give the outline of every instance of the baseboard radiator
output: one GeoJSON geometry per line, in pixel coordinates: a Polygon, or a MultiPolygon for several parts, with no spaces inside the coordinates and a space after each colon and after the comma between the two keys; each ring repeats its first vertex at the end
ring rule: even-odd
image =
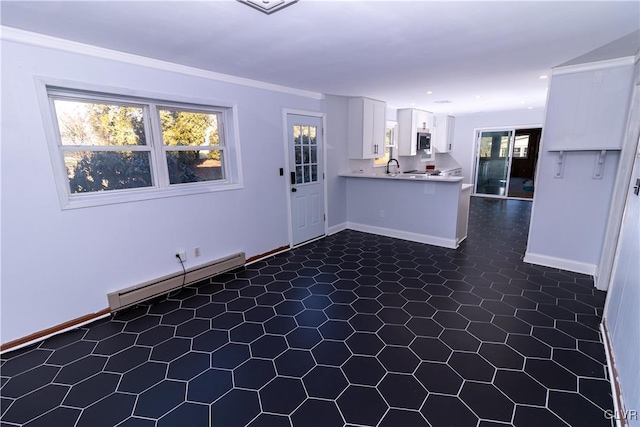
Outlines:
{"type": "Polygon", "coordinates": [[[204,265],[197,266],[186,270],[186,276],[181,272],[177,274],[170,275],[111,293],[107,294],[110,311],[117,311],[170,292],[179,288],[234,269],[245,265],[245,252],[240,252],[204,265]]]}

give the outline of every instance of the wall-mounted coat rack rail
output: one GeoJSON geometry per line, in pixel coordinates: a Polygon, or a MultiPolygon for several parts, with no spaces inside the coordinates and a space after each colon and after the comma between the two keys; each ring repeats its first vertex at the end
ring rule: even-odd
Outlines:
{"type": "Polygon", "coordinates": [[[607,151],[620,151],[622,148],[556,148],[548,150],[550,152],[557,152],[558,156],[554,174],[554,178],[563,178],[564,168],[566,161],[566,154],[569,152],[574,152],[578,151],[583,152],[597,152],[592,179],[602,179],[604,171],[604,167],[607,151]]]}

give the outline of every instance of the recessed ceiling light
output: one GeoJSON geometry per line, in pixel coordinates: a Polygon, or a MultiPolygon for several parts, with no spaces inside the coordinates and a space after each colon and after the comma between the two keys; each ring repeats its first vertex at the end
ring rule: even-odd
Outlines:
{"type": "Polygon", "coordinates": [[[541,75],[540,74],[539,79],[546,79],[549,77],[546,75],[541,75]]]}
{"type": "Polygon", "coordinates": [[[270,14],[274,12],[292,4],[299,0],[236,0],[240,2],[248,5],[267,14],[270,14]]]}
{"type": "Polygon", "coordinates": [[[519,103],[524,104],[525,104],[525,101],[522,101],[519,103]]]}
{"type": "Polygon", "coordinates": [[[429,95],[433,93],[432,91],[427,91],[426,94],[429,95]]]}
{"type": "Polygon", "coordinates": [[[480,95],[476,95],[475,97],[476,99],[480,99],[482,97],[480,95]]]}
{"type": "Polygon", "coordinates": [[[530,106],[526,108],[529,109],[529,110],[534,108],[531,106],[530,106]]]}

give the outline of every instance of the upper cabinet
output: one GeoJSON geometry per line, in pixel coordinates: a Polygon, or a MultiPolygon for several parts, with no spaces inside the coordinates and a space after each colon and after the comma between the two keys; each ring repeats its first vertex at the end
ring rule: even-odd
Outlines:
{"type": "Polygon", "coordinates": [[[435,115],[433,119],[432,138],[432,142],[437,151],[441,153],[450,152],[452,148],[453,139],[455,123],[455,119],[453,116],[443,115],[435,115]]]}
{"type": "Polygon", "coordinates": [[[619,67],[602,70],[591,70],[580,72],[563,74],[555,72],[551,80],[543,138],[544,150],[551,151],[592,150],[621,149],[630,96],[629,88],[632,84],[633,67],[619,67]]]}
{"type": "Polygon", "coordinates": [[[348,110],[348,150],[350,159],[366,159],[379,157],[384,155],[385,147],[386,113],[386,102],[360,97],[349,99],[348,110]]]}
{"type": "Polygon", "coordinates": [[[427,111],[415,109],[397,109],[398,129],[398,156],[412,156],[417,154],[417,135],[418,129],[432,129],[433,121],[433,114],[427,111]]]}

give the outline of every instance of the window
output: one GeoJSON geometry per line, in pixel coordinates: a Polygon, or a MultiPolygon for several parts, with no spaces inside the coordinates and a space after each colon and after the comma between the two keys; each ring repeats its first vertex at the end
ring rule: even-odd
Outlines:
{"type": "Polygon", "coordinates": [[[60,137],[60,149],[67,172],[70,194],[148,187],[155,186],[151,170],[151,149],[148,143],[144,124],[145,116],[145,108],[140,105],[92,102],[54,97],[53,102],[55,109],[60,137]]]}
{"type": "Polygon", "coordinates": [[[480,158],[503,158],[507,157],[509,149],[509,145],[511,136],[509,135],[504,136],[498,135],[499,140],[495,140],[493,136],[482,136],[480,143],[480,158]]]}
{"type": "Polygon", "coordinates": [[[293,125],[294,139],[295,161],[295,177],[296,184],[300,184],[314,182],[318,182],[318,163],[317,126],[293,125]]]}
{"type": "Polygon", "coordinates": [[[388,162],[393,155],[393,150],[396,146],[397,122],[393,121],[387,121],[386,125],[385,136],[385,145],[384,156],[379,158],[374,158],[374,167],[379,167],[386,166],[388,162]]]}
{"type": "Polygon", "coordinates": [[[515,158],[522,158],[526,159],[528,157],[529,139],[529,135],[516,135],[515,140],[513,156],[515,158]]]}
{"type": "Polygon", "coordinates": [[[224,147],[221,143],[219,128],[220,117],[219,113],[214,113],[191,111],[173,108],[168,109],[158,109],[162,133],[163,149],[168,170],[170,184],[180,184],[196,182],[221,180],[225,180],[224,163],[224,147]]]}
{"type": "Polygon", "coordinates": [[[231,138],[225,138],[225,119],[231,116],[231,108],[203,106],[113,95],[48,88],[47,93],[52,113],[55,144],[51,144],[53,161],[58,173],[58,186],[63,207],[78,207],[234,188],[239,188],[239,172],[231,138]]]}

